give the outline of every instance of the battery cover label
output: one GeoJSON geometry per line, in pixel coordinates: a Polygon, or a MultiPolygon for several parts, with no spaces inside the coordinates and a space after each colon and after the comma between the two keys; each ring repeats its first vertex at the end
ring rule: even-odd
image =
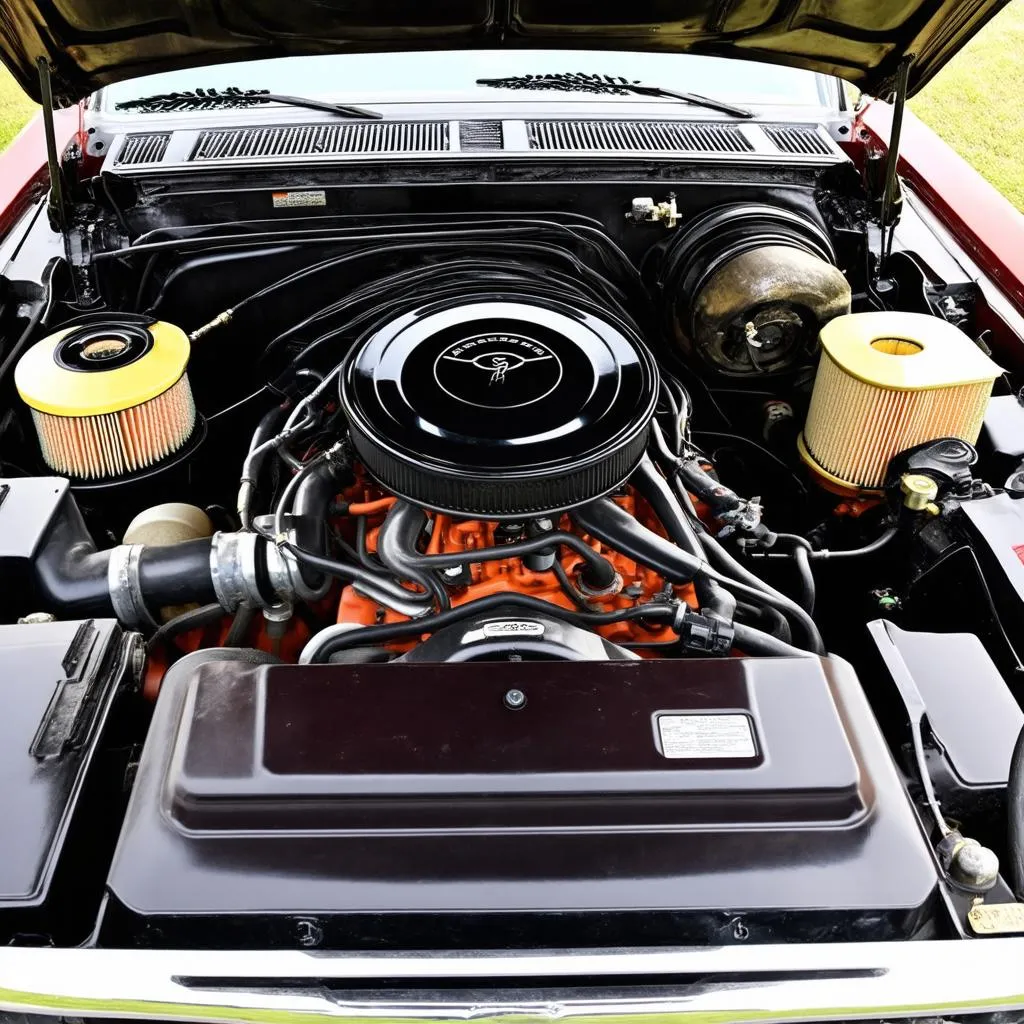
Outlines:
{"type": "Polygon", "coordinates": [[[757,755],[749,717],[743,714],[664,714],[657,718],[662,752],[666,758],[715,759],[722,758],[752,758],[757,755]]]}

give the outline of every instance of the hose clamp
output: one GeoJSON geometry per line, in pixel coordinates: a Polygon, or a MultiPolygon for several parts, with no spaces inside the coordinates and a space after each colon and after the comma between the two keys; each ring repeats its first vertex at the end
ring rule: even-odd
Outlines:
{"type": "Polygon", "coordinates": [[[110,600],[116,617],[124,625],[132,629],[154,628],[158,625],[146,605],[141,586],[139,567],[144,544],[120,545],[111,550],[108,564],[107,581],[110,600]]]}
{"type": "Polygon", "coordinates": [[[254,532],[217,532],[213,538],[210,557],[211,577],[218,602],[228,611],[234,611],[244,602],[263,609],[272,609],[283,603],[295,604],[296,600],[317,601],[324,597],[330,588],[332,580],[325,578],[316,589],[309,586],[303,578],[299,564],[293,556],[254,532]],[[262,546],[264,568],[260,567],[259,550],[262,546]],[[261,589],[261,575],[264,583],[261,589]]]}
{"type": "MultiPolygon", "coordinates": [[[[267,572],[271,587],[284,600],[292,600],[296,598],[308,602],[316,602],[325,597],[332,585],[331,577],[324,576],[317,587],[311,587],[304,578],[299,563],[293,554],[284,548],[268,543],[266,554],[267,572]]],[[[284,540],[291,540],[293,535],[287,534],[284,540]]]]}
{"type": "Polygon", "coordinates": [[[256,534],[241,532],[216,532],[212,538],[210,558],[211,577],[217,600],[226,611],[233,612],[243,603],[249,603],[262,608],[268,604],[259,591],[256,578],[256,562],[255,543],[259,539],[256,534]]]}

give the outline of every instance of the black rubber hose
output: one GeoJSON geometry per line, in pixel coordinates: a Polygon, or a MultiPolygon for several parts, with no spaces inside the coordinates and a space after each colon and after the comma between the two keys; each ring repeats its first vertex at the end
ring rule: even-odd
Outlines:
{"type": "MultiPolygon", "coordinates": [[[[406,544],[401,552],[401,559],[406,566],[422,569],[442,568],[508,559],[545,551],[558,545],[567,546],[585,562],[583,576],[587,585],[595,590],[610,588],[616,582],[616,570],[612,564],[577,535],[562,530],[552,530],[532,538],[492,547],[429,555],[419,553],[406,544]]],[[[412,508],[413,512],[402,512],[403,516],[422,516],[421,530],[427,516],[419,509],[398,501],[389,513],[381,532],[383,536],[391,518],[400,507],[412,508]]]]}
{"type": "Polygon", "coordinates": [[[658,603],[629,607],[608,612],[595,612],[573,611],[532,596],[511,592],[481,598],[436,614],[406,621],[354,629],[326,640],[315,652],[314,663],[326,661],[336,652],[350,647],[380,644],[436,631],[477,615],[506,608],[517,607],[582,625],[597,626],[631,620],[672,621],[676,613],[673,605],[658,603]]]}
{"type": "Polygon", "coordinates": [[[1007,822],[1008,826],[1007,845],[1010,863],[1008,871],[1011,887],[1018,900],[1024,901],[1024,727],[1018,735],[1011,759],[1007,790],[1007,822]]]}
{"type": "MultiPolygon", "coordinates": [[[[640,493],[649,503],[671,539],[695,557],[701,558],[703,554],[701,546],[694,530],[675,497],[667,481],[660,474],[649,456],[645,453],[631,480],[640,493]]],[[[726,622],[732,622],[736,607],[735,598],[708,576],[702,574],[695,577],[694,584],[701,610],[726,622]]]]}
{"type": "Polygon", "coordinates": [[[152,652],[163,642],[183,633],[195,629],[208,626],[220,621],[226,614],[223,608],[217,603],[212,603],[185,612],[162,624],[152,635],[148,641],[146,647],[147,652],[152,652]]]}
{"type": "Polygon", "coordinates": [[[792,643],[792,634],[788,620],[776,609],[747,602],[737,602],[737,615],[744,624],[768,633],[786,643],[792,643]]]}
{"type": "Polygon", "coordinates": [[[255,618],[257,610],[256,606],[247,602],[243,602],[238,607],[235,613],[228,633],[225,639],[224,646],[230,648],[242,647],[255,618]]]}
{"type": "MultiPolygon", "coordinates": [[[[39,598],[45,606],[67,617],[111,616],[114,612],[108,579],[111,550],[97,551],[74,500],[68,496],[35,560],[35,580],[39,598]]],[[[153,608],[198,602],[205,603],[215,600],[210,563],[211,538],[202,538],[176,545],[144,547],[139,560],[139,585],[148,607],[153,608]]]]}
{"type": "Polygon", "coordinates": [[[571,516],[580,528],[609,547],[640,563],[649,566],[672,583],[690,583],[697,575],[710,571],[710,567],[705,560],[679,548],[671,542],[647,529],[625,510],[609,499],[601,499],[574,510],[571,516]]]}
{"type": "Polygon", "coordinates": [[[747,654],[755,655],[809,658],[815,655],[785,642],[770,634],[741,623],[734,623],[734,646],[747,654]]]}
{"type": "Polygon", "coordinates": [[[755,594],[754,600],[760,603],[766,603],[785,614],[796,623],[804,634],[810,648],[819,654],[825,654],[826,650],[816,625],[811,617],[800,605],[768,584],[750,571],[738,561],[714,538],[707,534],[700,534],[699,538],[710,561],[714,563],[717,570],[725,575],[727,585],[734,587],[742,584],[755,594]]]}
{"type": "Polygon", "coordinates": [[[793,551],[783,554],[768,553],[768,557],[790,558],[797,571],[799,591],[796,598],[797,602],[806,610],[809,615],[813,615],[816,601],[816,585],[810,561],[813,549],[809,541],[805,538],[795,534],[780,533],[776,535],[776,543],[781,542],[792,545],[793,551]]]}
{"type": "Polygon", "coordinates": [[[579,610],[586,611],[593,610],[588,603],[586,598],[575,586],[569,578],[560,560],[556,557],[551,567],[552,572],[564,592],[579,610]]]}
{"type": "Polygon", "coordinates": [[[172,545],[143,548],[139,561],[139,586],[149,608],[158,608],[195,602],[206,603],[216,601],[216,593],[213,585],[210,561],[211,538],[201,538],[172,545]]]}
{"type": "Polygon", "coordinates": [[[34,561],[34,573],[37,598],[45,609],[60,613],[62,617],[111,616],[113,612],[108,583],[109,551],[97,552],[74,498],[67,494],[34,561]]]}
{"type": "Polygon", "coordinates": [[[450,608],[450,600],[444,587],[429,569],[420,570],[416,545],[426,526],[428,518],[424,510],[403,501],[396,501],[388,512],[378,533],[377,544],[377,555],[384,567],[400,579],[417,583],[425,592],[434,594],[442,611],[450,608]]]}
{"type": "MultiPolygon", "coordinates": [[[[253,434],[248,451],[252,453],[276,435],[283,420],[291,405],[290,401],[286,401],[267,411],[260,420],[253,434]]],[[[249,468],[249,474],[253,481],[253,488],[257,487],[262,467],[267,457],[270,453],[269,449],[263,451],[254,457],[249,468]]]]}
{"type": "Polygon", "coordinates": [[[654,443],[654,449],[662,463],[665,472],[678,477],[687,491],[709,506],[715,516],[719,517],[740,507],[743,501],[734,491],[717,481],[700,465],[700,461],[695,457],[685,458],[674,453],[668,445],[660,428],[657,423],[652,423],[652,436],[654,443]]]}
{"type": "MultiPolygon", "coordinates": [[[[641,525],[623,509],[608,499],[601,499],[577,510],[574,514],[575,521],[589,533],[609,546],[654,569],[673,583],[691,582],[697,575],[704,574],[732,590],[736,596],[745,597],[757,603],[770,605],[797,621],[806,635],[809,648],[818,654],[827,653],[814,622],[799,605],[754,577],[756,586],[728,577],[641,525]]],[[[711,539],[702,534],[700,539],[703,546],[710,539],[712,545],[705,550],[718,550],[747,577],[753,576],[729,556],[711,539]]]]}
{"type": "Polygon", "coordinates": [[[813,615],[816,601],[816,587],[808,550],[802,546],[797,546],[794,551],[794,561],[798,571],[799,585],[799,591],[797,601],[809,615],[813,615]]]}
{"type": "MultiPolygon", "coordinates": [[[[299,542],[301,547],[322,556],[327,554],[327,529],[328,507],[338,491],[338,468],[326,459],[300,472],[301,479],[296,486],[292,503],[292,515],[302,520],[302,536],[299,542]]],[[[299,564],[305,583],[315,590],[323,581],[323,574],[316,572],[311,566],[299,564]]]]}

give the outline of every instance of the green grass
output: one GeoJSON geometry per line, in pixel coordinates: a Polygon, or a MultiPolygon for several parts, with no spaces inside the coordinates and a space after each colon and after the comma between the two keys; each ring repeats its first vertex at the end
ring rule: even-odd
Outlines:
{"type": "MultiPolygon", "coordinates": [[[[910,105],[916,114],[954,147],[1016,205],[1024,211],[1024,0],[1015,0],[976,37],[910,105]]],[[[36,109],[9,77],[7,71],[0,66],[0,151],[13,138],[36,109]]]]}
{"type": "Polygon", "coordinates": [[[0,65],[0,149],[2,151],[34,113],[37,108],[25,95],[12,79],[5,68],[0,65]]]}
{"type": "Polygon", "coordinates": [[[1024,0],[1015,0],[977,35],[910,104],[911,109],[1018,207],[1024,212],[1024,0]]]}

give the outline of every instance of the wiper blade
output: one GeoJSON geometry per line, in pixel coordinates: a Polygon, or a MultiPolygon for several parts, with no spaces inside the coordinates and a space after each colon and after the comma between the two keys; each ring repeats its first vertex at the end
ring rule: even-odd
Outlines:
{"type": "Polygon", "coordinates": [[[236,87],[229,87],[221,91],[214,89],[200,89],[157,94],[116,103],[115,109],[148,113],[158,113],[246,108],[269,103],[277,103],[323,111],[357,119],[382,119],[381,113],[360,107],[327,102],[310,98],[277,94],[266,90],[251,89],[243,90],[236,87]]]}
{"type": "Polygon", "coordinates": [[[476,84],[489,87],[507,89],[546,90],[611,95],[637,95],[670,98],[722,112],[735,117],[748,119],[755,116],[751,110],[698,94],[687,92],[680,92],[656,86],[650,86],[620,77],[593,75],[577,72],[539,75],[530,75],[493,79],[478,79],[476,84]]]}

